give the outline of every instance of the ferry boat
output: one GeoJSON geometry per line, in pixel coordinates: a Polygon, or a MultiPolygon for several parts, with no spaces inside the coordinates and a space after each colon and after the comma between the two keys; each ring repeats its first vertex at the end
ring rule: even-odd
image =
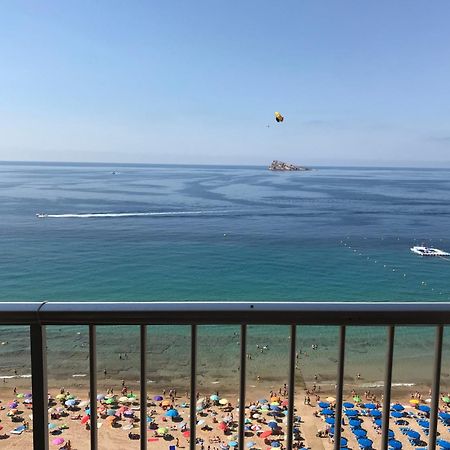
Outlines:
{"type": "Polygon", "coordinates": [[[421,256],[437,256],[441,257],[446,256],[450,256],[450,253],[445,252],[442,250],[436,248],[421,246],[415,246],[410,249],[412,252],[417,254],[421,256]]]}

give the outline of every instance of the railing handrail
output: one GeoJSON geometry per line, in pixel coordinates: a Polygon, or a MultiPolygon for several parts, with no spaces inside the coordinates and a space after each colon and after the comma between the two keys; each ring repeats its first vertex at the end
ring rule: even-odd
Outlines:
{"type": "Polygon", "coordinates": [[[124,324],[225,324],[322,325],[437,325],[450,324],[450,302],[328,302],[248,302],[198,301],[180,302],[0,302],[0,325],[24,325],[39,323],[43,325],[124,324]]]}

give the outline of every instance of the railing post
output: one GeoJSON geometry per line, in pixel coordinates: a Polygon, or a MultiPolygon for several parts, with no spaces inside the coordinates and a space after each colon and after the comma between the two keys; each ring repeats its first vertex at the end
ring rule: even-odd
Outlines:
{"type": "Polygon", "coordinates": [[[97,423],[97,367],[96,344],[96,326],[90,323],[89,328],[89,366],[90,372],[89,376],[90,382],[90,389],[89,393],[90,399],[90,446],[91,450],[97,450],[98,446],[98,441],[97,434],[98,436],[97,423]]]}
{"type": "Polygon", "coordinates": [[[395,336],[395,326],[388,326],[388,343],[387,350],[385,371],[384,390],[383,406],[382,427],[382,439],[381,450],[387,450],[388,446],[389,436],[388,438],[389,428],[390,405],[391,397],[392,371],[393,363],[394,338],[395,336]]]}
{"type": "Polygon", "coordinates": [[[196,450],[196,384],[196,373],[197,351],[197,325],[193,324],[191,327],[191,375],[190,398],[190,447],[189,445],[190,450],[196,450]]]}
{"type": "Polygon", "coordinates": [[[334,450],[339,450],[341,446],[340,443],[341,438],[342,416],[343,390],[344,379],[345,355],[345,348],[346,326],[340,326],[339,341],[339,353],[337,381],[336,396],[335,419],[335,423],[334,430],[335,428],[334,439],[334,450]]]}
{"type": "Polygon", "coordinates": [[[147,450],[147,388],[146,383],[147,379],[146,368],[146,360],[147,338],[147,329],[146,325],[141,325],[140,328],[140,450],[147,450]]]}
{"type": "Polygon", "coordinates": [[[295,404],[294,400],[295,394],[295,378],[296,356],[296,325],[291,325],[290,338],[291,339],[290,346],[289,374],[288,396],[288,412],[287,435],[287,448],[292,450],[293,446],[293,434],[294,412],[294,408],[295,404]]]}
{"type": "Polygon", "coordinates": [[[247,325],[242,323],[240,334],[240,379],[239,402],[239,440],[238,438],[239,449],[244,449],[245,429],[245,413],[246,379],[246,358],[247,354],[246,351],[247,325]]]}
{"type": "Polygon", "coordinates": [[[429,437],[429,450],[434,450],[436,447],[436,441],[438,417],[440,394],[440,384],[441,368],[442,354],[443,332],[443,326],[437,326],[436,329],[435,352],[435,357],[433,375],[432,397],[430,422],[429,437]]]}
{"type": "Polygon", "coordinates": [[[47,370],[46,328],[38,323],[30,326],[31,361],[32,381],[32,396],[33,426],[33,450],[48,450],[48,397],[47,370]]]}

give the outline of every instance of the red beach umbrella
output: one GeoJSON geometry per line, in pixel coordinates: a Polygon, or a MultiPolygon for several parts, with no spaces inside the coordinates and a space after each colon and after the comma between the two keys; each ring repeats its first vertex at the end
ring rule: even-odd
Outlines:
{"type": "Polygon", "coordinates": [[[90,420],[90,416],[89,415],[85,415],[81,420],[81,424],[85,424],[86,423],[90,420]]]}
{"type": "Polygon", "coordinates": [[[228,427],[226,423],[224,422],[220,422],[219,427],[218,425],[219,429],[224,430],[226,430],[228,427]]]}
{"type": "Polygon", "coordinates": [[[272,430],[267,430],[263,432],[260,435],[261,438],[265,438],[271,435],[272,435],[272,430]]]}
{"type": "Polygon", "coordinates": [[[183,436],[187,438],[190,437],[190,431],[185,431],[184,433],[183,431],[183,436]]]}

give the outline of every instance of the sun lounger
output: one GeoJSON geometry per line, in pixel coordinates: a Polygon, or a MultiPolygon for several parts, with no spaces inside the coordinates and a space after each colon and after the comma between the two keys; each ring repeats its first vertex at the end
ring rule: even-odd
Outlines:
{"type": "Polygon", "coordinates": [[[18,427],[17,427],[11,431],[10,430],[10,434],[21,435],[26,429],[27,428],[23,425],[22,425],[18,427]]]}

